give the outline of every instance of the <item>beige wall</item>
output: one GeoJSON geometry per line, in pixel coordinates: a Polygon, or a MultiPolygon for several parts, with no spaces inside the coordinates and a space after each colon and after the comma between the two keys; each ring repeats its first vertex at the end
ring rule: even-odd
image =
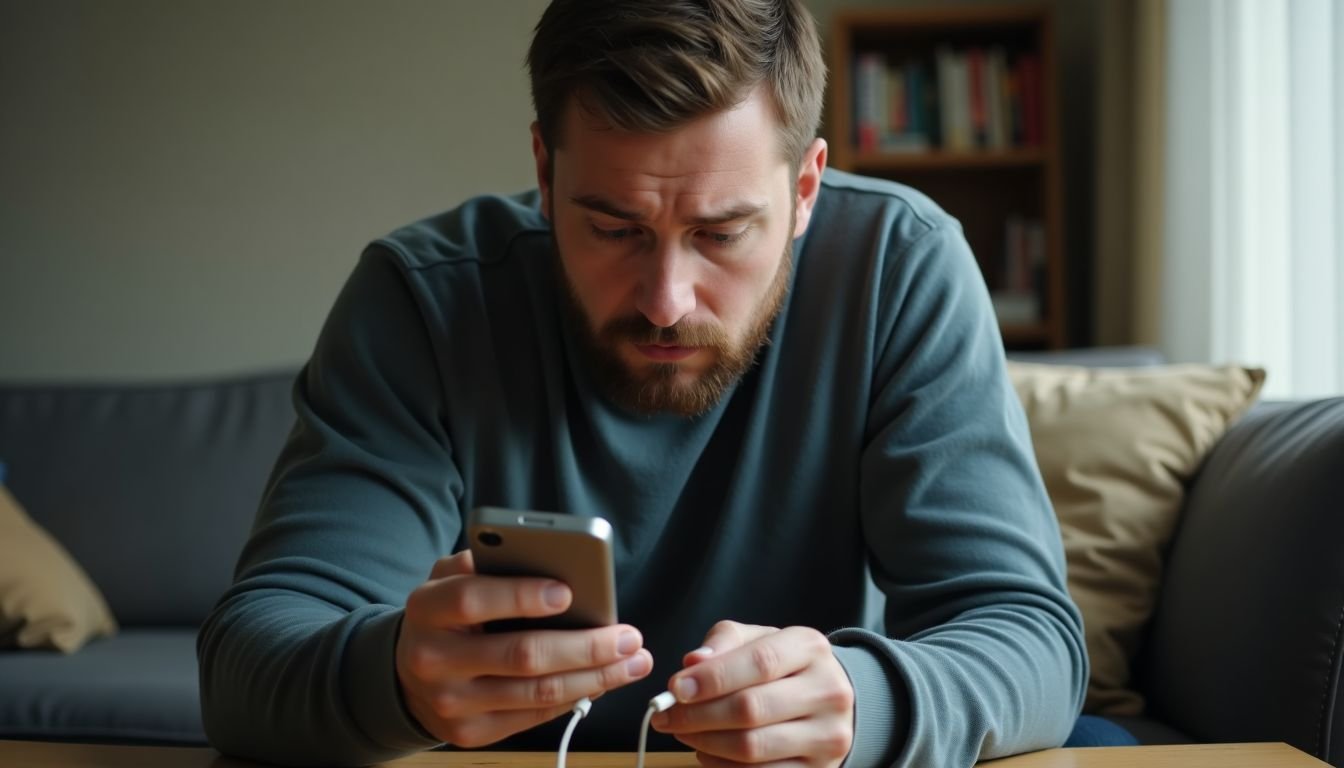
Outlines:
{"type": "MultiPolygon", "coordinates": [[[[307,356],[329,306],[365,242],[400,224],[443,209],[474,193],[515,191],[531,184],[527,127],[531,114],[522,62],[527,39],[546,0],[400,0],[374,3],[361,0],[120,0],[0,0],[0,379],[104,379],[200,376],[298,364],[307,356]]],[[[1090,119],[1091,38],[1096,34],[1092,2],[1058,2],[1065,81],[1069,173],[1071,259],[1085,263],[1090,231],[1090,167],[1090,119]]],[[[823,25],[836,8],[856,0],[809,0],[823,25]]]]}
{"type": "Polygon", "coordinates": [[[476,192],[517,190],[531,184],[528,125],[531,118],[523,62],[526,42],[545,0],[471,1],[203,0],[3,0],[0,11],[0,379],[101,378],[192,376],[297,364],[307,356],[329,306],[366,241],[404,222],[442,209],[476,192]]]}

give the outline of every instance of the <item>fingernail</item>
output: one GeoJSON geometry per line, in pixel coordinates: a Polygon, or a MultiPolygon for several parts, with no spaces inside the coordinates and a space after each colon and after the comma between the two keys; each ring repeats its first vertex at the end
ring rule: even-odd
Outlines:
{"type": "Polygon", "coordinates": [[[677,680],[674,684],[673,692],[681,702],[687,702],[694,698],[698,691],[698,685],[694,679],[690,677],[684,677],[677,680]]]}
{"type": "Polygon", "coordinates": [[[707,656],[712,655],[714,652],[713,648],[706,646],[702,646],[697,648],[690,652],[690,654],[700,655],[707,656]]]}
{"type": "Polygon", "coordinates": [[[661,712],[655,714],[651,720],[650,723],[653,728],[661,730],[663,728],[668,724],[669,716],[666,712],[661,712]]]}
{"type": "Polygon", "coordinates": [[[619,635],[618,646],[618,653],[623,656],[631,654],[638,650],[641,645],[641,639],[638,633],[631,630],[626,630],[619,635]]]}
{"type": "Polygon", "coordinates": [[[647,674],[650,670],[651,663],[649,658],[642,653],[628,660],[626,664],[626,669],[628,674],[633,677],[641,677],[647,674]]]}
{"type": "Polygon", "coordinates": [[[543,598],[545,603],[549,608],[558,609],[566,607],[569,601],[569,588],[562,584],[553,584],[545,589],[543,598]]]}

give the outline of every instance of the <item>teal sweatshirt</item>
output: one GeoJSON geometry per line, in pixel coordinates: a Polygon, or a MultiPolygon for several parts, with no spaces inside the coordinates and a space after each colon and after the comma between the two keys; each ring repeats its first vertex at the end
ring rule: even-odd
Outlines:
{"type": "MultiPolygon", "coordinates": [[[[394,649],[405,600],[439,557],[465,548],[464,517],[473,506],[486,505],[602,516],[613,525],[619,616],[642,631],[656,664],[649,678],[600,698],[573,737],[575,750],[634,750],[645,705],[717,620],[778,626],[807,625],[827,633],[856,693],[854,745],[845,767],[952,766],[1063,743],[1079,711],[1088,671],[1079,615],[1067,593],[1060,535],[1034,459],[1024,415],[1006,376],[1001,341],[982,277],[958,224],[928,199],[903,185],[828,171],[807,233],[796,242],[792,288],[756,364],[712,410],[698,418],[631,416],[597,393],[560,306],[551,235],[535,194],[478,198],[370,244],[341,293],[293,390],[298,420],[276,464],[234,578],[198,638],[204,723],[211,742],[223,752],[288,764],[368,764],[439,745],[407,712],[395,674],[394,649]]],[[[497,744],[500,748],[555,750],[563,718],[497,744]]],[[[671,738],[652,733],[650,749],[685,749],[671,738]]]]}

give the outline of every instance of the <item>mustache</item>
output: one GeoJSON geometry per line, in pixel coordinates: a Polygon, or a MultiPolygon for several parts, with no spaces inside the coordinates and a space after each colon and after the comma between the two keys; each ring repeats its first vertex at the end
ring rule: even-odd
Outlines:
{"type": "Polygon", "coordinates": [[[681,321],[669,327],[656,326],[640,314],[613,319],[604,324],[600,335],[605,340],[611,342],[623,340],[645,345],[655,344],[694,347],[727,347],[728,341],[726,333],[719,327],[710,323],[681,321]]]}

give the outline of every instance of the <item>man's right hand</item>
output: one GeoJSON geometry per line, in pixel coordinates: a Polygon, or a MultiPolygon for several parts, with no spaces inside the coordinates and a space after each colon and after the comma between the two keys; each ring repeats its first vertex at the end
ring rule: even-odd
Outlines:
{"type": "Polygon", "coordinates": [[[457,747],[472,748],[487,745],[567,713],[581,697],[593,698],[642,678],[652,670],[652,657],[642,646],[642,635],[628,624],[581,630],[538,630],[488,634],[481,629],[484,622],[502,619],[558,615],[568,608],[573,595],[565,584],[550,579],[477,576],[469,550],[436,561],[428,581],[409,594],[396,646],[396,671],[409,711],[431,735],[457,747]]]}

